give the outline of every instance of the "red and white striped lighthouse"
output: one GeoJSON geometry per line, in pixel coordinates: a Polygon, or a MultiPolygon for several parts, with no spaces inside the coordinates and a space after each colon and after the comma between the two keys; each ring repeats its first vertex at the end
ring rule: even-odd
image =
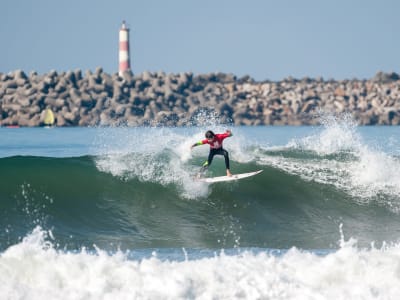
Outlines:
{"type": "Polygon", "coordinates": [[[122,26],[119,32],[119,75],[122,76],[125,71],[131,70],[130,64],[129,47],[129,30],[126,25],[125,21],[123,21],[122,26]]]}

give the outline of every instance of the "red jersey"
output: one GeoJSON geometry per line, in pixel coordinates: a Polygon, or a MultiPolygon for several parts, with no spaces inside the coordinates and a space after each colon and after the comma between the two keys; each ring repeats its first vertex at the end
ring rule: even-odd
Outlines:
{"type": "Polygon", "coordinates": [[[202,140],[201,143],[204,144],[209,144],[211,149],[217,149],[222,148],[223,140],[226,138],[231,136],[231,133],[226,133],[228,132],[221,134],[215,134],[215,135],[212,141],[208,141],[207,139],[202,140]]]}

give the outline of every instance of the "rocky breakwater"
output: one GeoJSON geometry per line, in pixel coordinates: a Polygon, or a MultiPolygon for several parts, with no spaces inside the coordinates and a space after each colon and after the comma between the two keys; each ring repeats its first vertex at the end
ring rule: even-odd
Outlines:
{"type": "Polygon", "coordinates": [[[60,73],[53,71],[42,75],[32,72],[28,75],[20,70],[6,74],[0,73],[0,125],[40,126],[43,122],[45,108],[50,108],[54,113],[57,126],[88,126],[126,124],[130,126],[147,125],[166,125],[170,126],[193,125],[200,123],[211,116],[218,116],[220,122],[231,122],[237,125],[310,125],[319,123],[318,113],[322,112],[335,114],[348,112],[353,115],[356,122],[363,125],[400,125],[400,77],[395,73],[387,74],[380,72],[371,80],[342,80],[342,81],[305,78],[301,79],[288,78],[277,82],[269,81],[257,82],[248,76],[238,78],[231,74],[218,73],[198,75],[190,73],[171,74],[146,72],[135,75],[127,72],[121,77],[116,74],[111,75],[98,68],[94,72],[77,70],[60,73]]]}

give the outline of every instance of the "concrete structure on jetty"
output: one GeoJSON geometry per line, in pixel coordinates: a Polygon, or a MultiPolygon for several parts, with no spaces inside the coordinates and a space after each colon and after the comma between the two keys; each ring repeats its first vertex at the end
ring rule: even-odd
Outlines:
{"type": "Polygon", "coordinates": [[[380,72],[371,80],[345,80],[341,81],[304,78],[300,80],[289,78],[276,82],[269,81],[257,82],[249,77],[237,78],[233,75],[224,73],[196,75],[189,73],[171,74],[146,72],[133,76],[131,72],[125,72],[122,77],[117,74],[109,75],[99,67],[94,72],[88,71],[83,75],[81,70],[58,73],[54,71],[41,75],[34,72],[26,75],[21,69],[8,74],[0,74],[0,125],[39,126],[43,121],[45,109],[50,108],[54,113],[57,126],[88,126],[126,124],[131,126],[144,125],[166,125],[170,126],[195,125],[203,114],[219,115],[221,121],[230,121],[237,125],[307,125],[318,124],[319,118],[315,116],[321,111],[334,114],[348,112],[354,116],[354,120],[362,125],[400,125],[400,80],[396,73],[387,74],[380,72]]]}

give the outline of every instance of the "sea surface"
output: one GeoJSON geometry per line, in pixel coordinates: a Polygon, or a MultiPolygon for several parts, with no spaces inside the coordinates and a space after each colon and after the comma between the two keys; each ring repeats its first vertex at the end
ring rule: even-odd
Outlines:
{"type": "MultiPolygon", "coordinates": [[[[0,128],[0,299],[400,299],[400,127],[359,127],[348,117],[325,117],[322,127],[239,127],[213,122],[198,126],[179,128],[158,127],[152,128],[105,127],[85,128],[0,128]],[[261,174],[240,181],[212,184],[196,181],[195,177],[208,154],[208,145],[199,146],[190,151],[190,145],[202,139],[206,130],[224,132],[229,127],[234,135],[224,141],[224,148],[229,151],[233,173],[263,170],[261,174]]],[[[206,176],[225,175],[223,157],[216,156],[206,176]]]]}

